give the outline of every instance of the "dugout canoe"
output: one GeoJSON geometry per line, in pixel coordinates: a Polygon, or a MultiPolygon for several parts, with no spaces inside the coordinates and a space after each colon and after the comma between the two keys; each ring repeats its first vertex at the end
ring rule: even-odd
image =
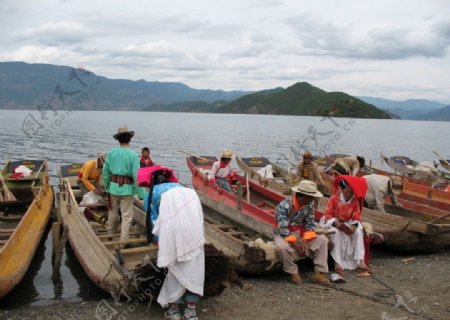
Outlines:
{"type": "MultiPolygon", "coordinates": [[[[217,158],[212,156],[204,156],[198,157],[192,156],[186,158],[187,164],[192,174],[192,184],[200,198],[205,211],[205,231],[208,241],[228,255],[233,261],[236,269],[243,273],[260,274],[279,269],[274,245],[270,242],[273,238],[273,229],[276,225],[274,213],[277,204],[285,199],[284,195],[269,189],[241,175],[237,175],[236,192],[231,193],[219,188],[216,183],[209,183],[208,173],[217,158]]],[[[300,260],[305,257],[296,255],[295,260],[300,260]]]]}
{"type": "MultiPolygon", "coordinates": [[[[0,200],[0,299],[8,294],[20,281],[27,271],[44,232],[52,211],[54,199],[53,188],[48,184],[47,162],[42,160],[25,160],[21,161],[8,161],[1,172],[7,187],[17,199],[6,201],[3,195],[0,200]],[[15,179],[13,175],[15,168],[22,164],[32,170],[32,174],[28,177],[15,179]]],[[[0,191],[2,195],[5,188],[2,184],[0,191]]]]}
{"type": "MultiPolygon", "coordinates": [[[[137,271],[145,259],[151,261],[155,260],[157,256],[157,246],[153,244],[148,245],[145,228],[145,219],[136,207],[133,212],[134,216],[129,240],[120,240],[120,233],[109,234],[105,225],[93,219],[91,215],[85,215],[79,205],[80,200],[80,193],[76,181],[81,164],[74,164],[59,167],[60,187],[59,204],[59,218],[63,226],[68,229],[68,239],[74,253],[86,274],[95,285],[117,297],[135,297],[142,296],[143,289],[140,285],[141,278],[137,276],[137,271]],[[129,245],[131,247],[124,249],[119,246],[129,245]]],[[[96,215],[107,215],[107,205],[99,205],[96,209],[96,215]]]]}

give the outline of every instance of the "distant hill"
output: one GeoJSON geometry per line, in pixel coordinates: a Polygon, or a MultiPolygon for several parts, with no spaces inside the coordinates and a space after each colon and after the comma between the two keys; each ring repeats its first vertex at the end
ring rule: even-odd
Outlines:
{"type": "Polygon", "coordinates": [[[202,101],[195,101],[177,102],[172,104],[166,105],[154,105],[143,109],[142,111],[150,111],[173,112],[186,112],[207,113],[216,112],[218,108],[228,103],[227,101],[221,100],[222,101],[217,101],[213,103],[209,103],[202,101]]]}
{"type": "Polygon", "coordinates": [[[397,115],[403,119],[415,119],[430,112],[431,111],[440,109],[446,106],[446,105],[438,102],[424,99],[412,99],[401,101],[391,100],[382,98],[374,97],[370,97],[365,96],[361,97],[358,97],[362,100],[375,106],[379,108],[390,112],[397,115]]]}
{"type": "Polygon", "coordinates": [[[385,112],[359,99],[342,92],[327,92],[311,85],[305,82],[299,82],[285,89],[279,88],[252,93],[237,99],[219,108],[216,112],[229,113],[273,114],[296,115],[325,116],[363,118],[373,118],[390,119],[391,117],[385,112]]]}
{"type": "Polygon", "coordinates": [[[425,120],[444,121],[450,121],[450,105],[446,107],[432,111],[426,114],[421,115],[416,117],[417,120],[425,120]]]}
{"type": "Polygon", "coordinates": [[[250,92],[239,91],[207,90],[199,90],[191,88],[181,83],[149,81],[141,80],[136,81],[119,79],[111,79],[91,73],[83,74],[86,70],[76,69],[70,67],[45,64],[31,64],[20,62],[0,62],[0,109],[34,109],[47,98],[47,102],[52,97],[57,97],[56,91],[62,92],[63,97],[67,103],[75,103],[79,95],[74,93],[84,91],[89,94],[89,98],[80,103],[80,109],[89,110],[141,110],[153,105],[161,105],[184,101],[199,101],[212,102],[220,100],[230,101],[250,92]],[[93,83],[97,83],[95,91],[88,89],[93,83]],[[74,69],[78,78],[74,78],[74,69]]]}

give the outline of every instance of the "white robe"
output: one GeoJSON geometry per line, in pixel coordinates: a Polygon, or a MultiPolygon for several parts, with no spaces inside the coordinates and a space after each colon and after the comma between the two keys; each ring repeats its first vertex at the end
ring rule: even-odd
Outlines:
{"type": "Polygon", "coordinates": [[[169,190],[162,194],[161,199],[158,218],[153,229],[153,233],[159,237],[159,248],[157,265],[161,268],[168,268],[168,273],[160,293],[157,300],[165,308],[169,303],[173,303],[183,296],[187,290],[202,296],[204,283],[205,271],[204,242],[205,244],[202,207],[199,199],[195,191],[191,189],[183,187],[178,187],[169,190]]]}
{"type": "MultiPolygon", "coordinates": [[[[330,235],[330,240],[333,244],[333,248],[330,253],[334,261],[344,269],[353,270],[357,269],[360,263],[364,261],[365,251],[363,238],[364,234],[363,226],[357,221],[351,220],[345,223],[349,226],[357,223],[357,230],[350,236],[331,225],[338,219],[333,218],[325,222],[321,221],[322,227],[335,231],[335,233],[330,235]]],[[[341,192],[340,201],[345,202],[341,192]]]]}

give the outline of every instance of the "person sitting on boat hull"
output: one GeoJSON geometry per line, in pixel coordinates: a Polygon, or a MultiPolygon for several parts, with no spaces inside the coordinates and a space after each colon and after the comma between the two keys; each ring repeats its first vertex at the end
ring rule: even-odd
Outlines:
{"type": "Polygon", "coordinates": [[[90,160],[85,163],[80,169],[77,181],[78,186],[81,191],[81,198],[87,193],[91,191],[98,195],[102,194],[102,188],[100,187],[101,181],[102,169],[106,158],[106,154],[100,154],[96,160],[90,160]]]}
{"type": "Polygon", "coordinates": [[[313,281],[322,284],[328,284],[330,283],[326,275],[328,271],[327,256],[328,258],[328,239],[323,235],[318,235],[313,239],[307,242],[302,239],[304,232],[315,230],[314,213],[313,202],[315,198],[319,198],[323,196],[317,189],[317,185],[313,182],[308,180],[302,180],[298,186],[291,188],[293,194],[292,198],[286,199],[279,203],[275,210],[275,218],[278,226],[274,229],[274,241],[283,267],[283,271],[291,275],[291,281],[295,284],[302,284],[302,279],[298,271],[298,267],[295,263],[293,257],[294,250],[301,255],[308,254],[312,254],[315,267],[315,273],[312,278],[313,281]]]}
{"type": "Polygon", "coordinates": [[[401,207],[401,204],[398,202],[397,195],[401,194],[403,190],[403,185],[402,178],[398,176],[387,176],[378,174],[364,175],[363,178],[367,181],[368,189],[364,199],[367,206],[369,208],[383,212],[385,212],[385,199],[388,195],[390,197],[393,205],[401,207]]]}
{"type": "Polygon", "coordinates": [[[364,231],[361,223],[361,202],[367,190],[367,183],[365,179],[346,175],[341,175],[335,179],[334,184],[340,186],[340,191],[332,195],[327,203],[326,214],[326,223],[323,225],[327,228],[330,227],[335,233],[330,235],[330,241],[334,244],[330,253],[335,263],[335,271],[342,274],[345,269],[354,270],[358,268],[367,271],[371,271],[365,263],[364,231]]]}
{"type": "MultiPolygon", "coordinates": [[[[325,183],[322,178],[317,164],[313,160],[313,154],[309,151],[305,151],[303,155],[303,160],[299,161],[296,172],[296,180],[308,180],[312,181],[316,183],[319,189],[324,187],[325,183]]],[[[319,199],[315,199],[314,205],[317,210],[319,203],[319,199]]]]}
{"type": "Polygon", "coordinates": [[[229,180],[233,178],[234,174],[233,169],[230,163],[234,156],[231,150],[225,149],[222,154],[219,161],[215,162],[212,167],[209,174],[210,178],[209,179],[211,183],[216,183],[221,188],[229,192],[232,192],[231,186],[229,180]]]}

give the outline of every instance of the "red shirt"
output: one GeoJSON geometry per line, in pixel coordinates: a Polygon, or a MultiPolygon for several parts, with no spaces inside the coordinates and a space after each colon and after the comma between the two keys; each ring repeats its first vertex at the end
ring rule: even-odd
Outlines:
{"type": "Polygon", "coordinates": [[[348,204],[341,203],[339,193],[331,196],[327,204],[326,213],[326,219],[328,220],[334,218],[338,219],[339,221],[344,222],[351,220],[361,221],[361,212],[360,205],[358,199],[354,196],[348,204]]]}
{"type": "Polygon", "coordinates": [[[154,164],[151,158],[149,157],[148,159],[144,159],[142,156],[140,159],[140,167],[142,168],[146,167],[150,167],[154,165],[154,164]]]}

